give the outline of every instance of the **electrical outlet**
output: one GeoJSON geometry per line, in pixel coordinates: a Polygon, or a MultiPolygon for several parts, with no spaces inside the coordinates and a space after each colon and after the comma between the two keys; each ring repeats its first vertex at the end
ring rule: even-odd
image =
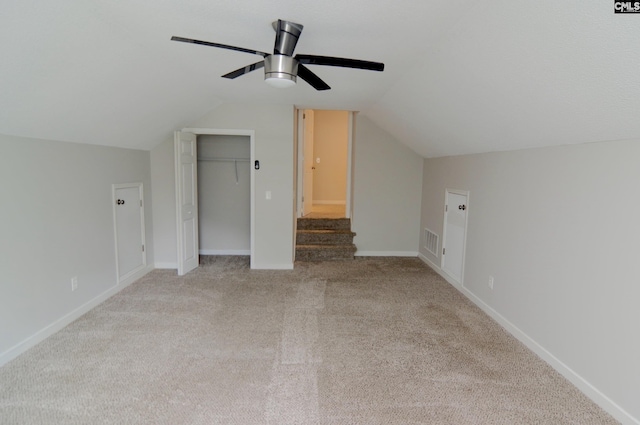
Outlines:
{"type": "Polygon", "coordinates": [[[488,285],[491,290],[493,290],[494,284],[494,278],[493,276],[489,276],[488,285]]]}
{"type": "Polygon", "coordinates": [[[78,280],[77,276],[71,278],[71,287],[72,291],[75,291],[78,287],[78,280]]]}

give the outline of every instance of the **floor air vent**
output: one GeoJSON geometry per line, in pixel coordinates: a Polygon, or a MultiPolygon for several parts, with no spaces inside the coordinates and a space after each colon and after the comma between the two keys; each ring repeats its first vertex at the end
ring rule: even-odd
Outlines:
{"type": "Polygon", "coordinates": [[[425,227],[424,232],[424,245],[425,249],[438,258],[438,252],[439,236],[425,227]]]}

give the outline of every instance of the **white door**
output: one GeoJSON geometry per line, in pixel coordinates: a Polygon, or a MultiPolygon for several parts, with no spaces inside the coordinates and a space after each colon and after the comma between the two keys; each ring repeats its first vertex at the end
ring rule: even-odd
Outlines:
{"type": "Polygon", "coordinates": [[[313,206],[313,183],[314,157],[313,151],[314,141],[313,135],[314,131],[314,110],[305,110],[303,115],[304,137],[303,166],[303,185],[302,208],[302,215],[304,216],[310,214],[313,206]]]}
{"type": "Polygon", "coordinates": [[[183,275],[198,267],[199,263],[198,244],[198,217],[197,194],[197,141],[195,133],[175,132],[174,136],[177,214],[177,229],[178,275],[183,275]]]}
{"type": "Polygon", "coordinates": [[[141,183],[113,185],[114,218],[118,283],[128,278],[146,266],[145,240],[144,231],[143,190],[141,183]]]}
{"type": "Polygon", "coordinates": [[[462,284],[464,265],[464,259],[468,206],[468,192],[446,190],[445,209],[443,251],[441,269],[458,283],[462,284]]]}

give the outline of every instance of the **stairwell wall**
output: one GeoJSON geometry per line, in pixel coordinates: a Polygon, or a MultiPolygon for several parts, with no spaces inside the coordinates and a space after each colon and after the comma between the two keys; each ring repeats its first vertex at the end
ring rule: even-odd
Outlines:
{"type": "Polygon", "coordinates": [[[354,242],[358,249],[356,256],[417,256],[420,233],[419,227],[421,202],[423,158],[402,144],[364,115],[357,113],[354,132],[353,209],[352,230],[357,233],[354,242]]]}
{"type": "Polygon", "coordinates": [[[313,204],[331,204],[335,205],[346,204],[346,188],[347,172],[349,111],[314,110],[314,143],[313,154],[314,158],[313,191],[313,204]],[[319,158],[320,162],[315,161],[319,158]]]}

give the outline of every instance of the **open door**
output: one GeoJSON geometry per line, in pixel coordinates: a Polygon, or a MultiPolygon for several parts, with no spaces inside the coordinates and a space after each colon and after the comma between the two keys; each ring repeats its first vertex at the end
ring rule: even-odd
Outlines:
{"type": "Polygon", "coordinates": [[[303,154],[303,184],[302,207],[302,216],[305,216],[311,213],[313,205],[313,170],[315,169],[314,164],[314,110],[305,110],[303,114],[303,130],[304,143],[303,154]]]}
{"type": "Polygon", "coordinates": [[[175,161],[177,220],[177,251],[178,275],[183,275],[198,267],[199,263],[198,242],[197,169],[197,139],[194,133],[176,131],[174,135],[175,161]]]}

